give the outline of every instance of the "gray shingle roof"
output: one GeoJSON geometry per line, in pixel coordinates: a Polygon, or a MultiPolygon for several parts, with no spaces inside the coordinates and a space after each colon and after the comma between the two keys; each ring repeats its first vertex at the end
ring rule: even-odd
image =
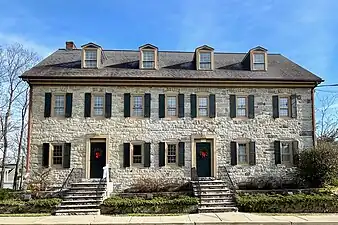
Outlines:
{"type": "Polygon", "coordinates": [[[24,73],[22,77],[101,77],[124,78],[168,78],[185,79],[189,78],[204,79],[245,80],[274,80],[297,81],[311,81],[318,82],[322,81],[322,79],[279,54],[268,54],[268,71],[250,71],[244,68],[241,62],[247,53],[214,53],[215,66],[215,70],[211,71],[199,71],[195,69],[194,52],[183,52],[159,51],[159,70],[145,70],[139,69],[139,52],[127,50],[104,50],[105,59],[103,63],[103,68],[97,69],[81,69],[81,49],[71,50],[59,49],[30,70],[24,73]]]}

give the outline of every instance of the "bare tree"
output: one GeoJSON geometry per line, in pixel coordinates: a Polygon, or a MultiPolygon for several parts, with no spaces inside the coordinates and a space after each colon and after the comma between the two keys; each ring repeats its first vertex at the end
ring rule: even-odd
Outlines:
{"type": "Polygon", "coordinates": [[[331,142],[335,141],[338,137],[338,116],[337,112],[338,112],[336,105],[336,100],[338,100],[338,95],[336,94],[333,94],[329,95],[317,95],[318,97],[318,103],[319,103],[316,109],[317,122],[316,126],[317,134],[317,140],[320,141],[331,142]]]}
{"type": "MultiPolygon", "coordinates": [[[[21,156],[22,154],[21,153],[23,149],[23,140],[25,133],[25,131],[27,126],[26,113],[27,115],[28,104],[29,88],[27,87],[24,95],[22,95],[23,101],[21,105],[21,122],[20,129],[18,137],[18,144],[17,151],[16,162],[14,178],[13,189],[15,189],[15,191],[18,187],[18,175],[20,163],[21,160],[22,162],[21,156]]],[[[21,175],[22,177],[22,172],[24,171],[21,171],[21,175]]]]}
{"type": "Polygon", "coordinates": [[[38,61],[38,58],[36,53],[24,48],[21,44],[14,44],[1,48],[0,55],[0,80],[2,91],[1,96],[2,94],[0,105],[0,123],[3,140],[2,165],[1,163],[2,168],[1,173],[0,184],[0,188],[3,188],[4,183],[5,165],[10,144],[9,141],[10,132],[16,128],[15,125],[14,119],[17,115],[15,105],[18,100],[22,95],[26,93],[27,88],[27,84],[22,81],[19,77],[20,75],[38,61]]]}

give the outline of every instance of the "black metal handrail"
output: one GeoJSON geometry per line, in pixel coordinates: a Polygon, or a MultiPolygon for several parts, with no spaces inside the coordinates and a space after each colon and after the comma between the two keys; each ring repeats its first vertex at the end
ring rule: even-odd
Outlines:
{"type": "Polygon", "coordinates": [[[195,167],[192,167],[191,170],[191,177],[192,181],[196,181],[197,185],[197,190],[199,194],[200,203],[201,201],[201,191],[200,182],[197,171],[195,167]]]}
{"type": "Polygon", "coordinates": [[[70,172],[64,181],[61,187],[61,188],[57,194],[59,196],[63,195],[62,194],[62,192],[66,186],[67,186],[71,176],[73,174],[74,168],[72,168],[70,172]]]}
{"type": "Polygon", "coordinates": [[[224,167],[225,171],[226,175],[227,173],[228,180],[229,180],[231,185],[234,192],[236,191],[236,188],[232,180],[226,167],[224,167]]]}

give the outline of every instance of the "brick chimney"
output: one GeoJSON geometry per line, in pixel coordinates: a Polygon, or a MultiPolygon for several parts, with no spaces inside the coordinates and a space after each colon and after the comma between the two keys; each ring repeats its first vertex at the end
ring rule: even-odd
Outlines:
{"type": "Polygon", "coordinates": [[[67,41],[66,44],[66,50],[71,50],[76,49],[76,47],[73,41],[67,41]]]}

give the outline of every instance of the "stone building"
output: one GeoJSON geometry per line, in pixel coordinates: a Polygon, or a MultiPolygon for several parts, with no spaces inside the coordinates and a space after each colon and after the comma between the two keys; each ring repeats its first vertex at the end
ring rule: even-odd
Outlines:
{"type": "Polygon", "coordinates": [[[108,164],[113,191],[118,192],[130,187],[136,181],[147,177],[172,180],[191,180],[192,167],[196,169],[199,177],[215,177],[221,179],[229,173],[231,180],[236,184],[260,177],[277,178],[288,178],[292,173],[296,159],[295,154],[314,145],[315,141],[314,110],[314,88],[323,80],[280,54],[270,54],[262,47],[253,48],[246,53],[215,53],[213,48],[205,45],[197,48],[194,52],[160,51],[157,47],[150,44],[143,45],[137,50],[105,50],[99,45],[92,43],[76,48],[73,42],[66,42],[66,48],[57,50],[21,77],[30,84],[29,130],[27,167],[31,172],[45,167],[51,168],[54,183],[59,185],[63,183],[73,167],[83,171],[78,175],[85,179],[101,178],[103,174],[103,167],[108,164]]]}

